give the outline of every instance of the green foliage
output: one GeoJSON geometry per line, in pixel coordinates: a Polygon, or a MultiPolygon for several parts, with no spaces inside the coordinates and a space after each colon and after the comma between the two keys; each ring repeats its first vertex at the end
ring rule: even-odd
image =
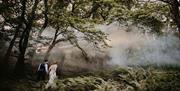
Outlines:
{"type": "Polygon", "coordinates": [[[134,23],[139,23],[146,26],[150,27],[152,30],[151,32],[157,33],[161,33],[161,29],[162,29],[164,25],[165,24],[163,23],[167,21],[162,21],[163,19],[163,15],[165,18],[169,18],[168,13],[167,15],[168,9],[167,5],[155,3],[145,3],[144,5],[137,10],[136,10],[133,12],[132,13],[131,18],[136,22],[134,23]]]}
{"type": "Polygon", "coordinates": [[[152,31],[151,32],[160,34],[162,29],[166,22],[169,22],[170,19],[169,10],[168,6],[165,4],[153,2],[152,3],[148,2],[143,3],[135,1],[134,2],[132,8],[128,9],[126,6],[125,2],[122,0],[122,1],[119,5],[117,2],[117,1],[120,2],[121,0],[117,0],[115,3],[113,8],[111,12],[112,16],[110,16],[109,20],[110,22],[115,21],[123,22],[123,23],[128,21],[132,21],[134,25],[135,24],[140,24],[148,27],[151,28],[152,31]]]}
{"type": "Polygon", "coordinates": [[[138,0],[113,0],[118,4],[123,5],[129,10],[135,5],[137,4],[138,0]]]}
{"type": "Polygon", "coordinates": [[[92,11],[93,5],[95,3],[99,5],[99,4],[103,2],[102,6],[108,4],[106,3],[110,1],[101,1],[99,0],[91,2],[87,2],[87,0],[78,1],[78,0],[71,3],[70,3],[62,8],[57,8],[59,7],[58,4],[54,4],[52,9],[49,10],[49,25],[56,29],[60,30],[58,31],[60,32],[65,31],[61,34],[66,38],[70,37],[74,37],[77,40],[78,35],[77,37],[76,33],[79,33],[83,35],[83,38],[89,42],[99,43],[103,43],[105,46],[106,44],[104,40],[107,39],[105,33],[104,33],[101,31],[95,29],[94,25],[97,23],[103,21],[100,19],[101,20],[97,20],[100,18],[93,17],[95,18],[90,18],[91,14],[96,13],[96,14],[100,13],[99,11],[101,6],[98,6],[97,9],[98,10],[92,11]],[[72,3],[72,7],[69,11],[67,8],[69,8],[69,4],[70,6],[72,3]],[[90,8],[91,6],[92,5],[92,8],[90,8]],[[83,17],[86,16],[88,17],[83,17]],[[69,29],[70,28],[72,29],[69,29]]]}
{"type": "Polygon", "coordinates": [[[104,83],[104,80],[100,78],[92,77],[78,77],[76,78],[69,78],[62,80],[60,80],[56,83],[58,83],[58,87],[61,87],[57,90],[62,91],[71,91],[69,90],[74,91],[86,91],[93,90],[97,89],[100,85],[104,83]]]}
{"type": "Polygon", "coordinates": [[[136,16],[139,17],[135,19],[135,24],[138,24],[139,23],[143,25],[151,28],[153,30],[149,32],[154,33],[162,34],[160,33],[162,33],[161,30],[164,25],[163,22],[152,16],[136,16]]]}
{"type": "MultiPolygon", "coordinates": [[[[68,77],[66,78],[57,79],[56,84],[57,84],[57,88],[52,89],[48,89],[48,91],[179,91],[180,89],[180,83],[179,85],[180,79],[179,80],[180,74],[178,70],[174,70],[156,69],[149,67],[145,69],[138,67],[133,67],[127,69],[119,68],[112,70],[107,70],[103,72],[95,72],[90,74],[86,74],[79,76],[68,77]]],[[[25,80],[21,80],[14,82],[9,81],[8,85],[14,90],[12,91],[41,91],[43,90],[46,83],[40,82],[36,82],[23,79],[25,80]]]]}

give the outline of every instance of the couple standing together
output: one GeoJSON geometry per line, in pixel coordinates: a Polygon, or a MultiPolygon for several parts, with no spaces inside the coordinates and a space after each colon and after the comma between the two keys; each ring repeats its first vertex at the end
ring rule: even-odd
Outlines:
{"type": "Polygon", "coordinates": [[[45,88],[48,89],[49,87],[54,88],[56,87],[55,79],[57,78],[56,74],[57,66],[58,68],[57,61],[54,61],[53,64],[50,65],[49,70],[48,67],[48,60],[44,60],[44,62],[39,65],[38,69],[37,73],[38,72],[37,80],[40,81],[41,80],[45,80],[46,74],[50,75],[49,76],[49,80],[48,83],[47,83],[45,88]]]}

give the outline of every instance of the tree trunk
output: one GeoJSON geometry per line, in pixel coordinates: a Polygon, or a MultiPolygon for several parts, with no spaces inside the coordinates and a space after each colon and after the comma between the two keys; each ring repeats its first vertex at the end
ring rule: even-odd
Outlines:
{"type": "Polygon", "coordinates": [[[45,60],[49,58],[50,54],[49,55],[50,52],[56,44],[57,41],[56,40],[58,36],[60,33],[58,35],[59,28],[58,26],[55,32],[54,37],[51,44],[49,46],[44,58],[45,60]]]}
{"type": "Polygon", "coordinates": [[[81,51],[86,61],[89,62],[90,61],[88,56],[85,50],[83,48],[82,49],[78,43],[75,43],[76,45],[81,51]]]}
{"type": "Polygon", "coordinates": [[[12,40],[11,41],[6,53],[3,59],[3,63],[2,68],[3,72],[5,75],[6,77],[6,72],[7,74],[6,69],[10,66],[8,64],[8,60],[10,55],[16,39],[18,36],[19,31],[20,33],[20,27],[21,29],[23,22],[24,24],[25,18],[24,17],[26,8],[26,4],[27,0],[24,0],[21,2],[22,6],[22,11],[19,22],[18,26],[15,31],[15,34],[12,40]]]}
{"type": "Polygon", "coordinates": [[[55,43],[52,43],[48,48],[46,53],[44,59],[48,59],[50,55],[51,50],[52,50],[55,45],[55,43]]]}
{"type": "Polygon", "coordinates": [[[18,35],[19,31],[19,27],[20,29],[21,25],[19,25],[16,30],[15,33],[15,34],[12,40],[11,41],[6,53],[3,60],[4,62],[3,61],[4,65],[4,66],[8,67],[8,60],[11,53],[13,47],[16,39],[18,35]]]}
{"type": "Polygon", "coordinates": [[[34,6],[32,8],[31,14],[29,18],[28,16],[28,22],[26,27],[21,36],[20,42],[19,43],[19,47],[20,53],[18,57],[18,60],[15,67],[15,74],[19,77],[24,76],[24,58],[28,44],[29,35],[32,28],[33,21],[35,17],[35,13],[39,0],[35,0],[34,6]]]}
{"type": "Polygon", "coordinates": [[[74,43],[69,37],[68,39],[69,41],[72,45],[75,44],[77,48],[81,50],[83,56],[87,62],[90,62],[90,60],[85,50],[82,48],[81,47],[78,43],[77,39],[75,39],[74,43]]]}
{"type": "MultiPolygon", "coordinates": [[[[13,47],[16,39],[18,35],[19,31],[19,29],[17,29],[13,38],[11,41],[7,51],[3,59],[3,63],[0,65],[2,65],[1,68],[2,66],[2,71],[3,77],[7,76],[8,72],[7,70],[9,69],[9,58],[13,47]]],[[[20,27],[19,25],[18,28],[20,27]]]]}
{"type": "Polygon", "coordinates": [[[15,68],[14,72],[15,70],[15,75],[18,77],[24,76],[24,54],[22,53],[20,53],[18,57],[18,61],[16,63],[15,68]]]}
{"type": "Polygon", "coordinates": [[[29,24],[24,31],[25,32],[21,35],[20,44],[19,42],[20,47],[19,45],[20,54],[19,54],[17,62],[15,68],[15,73],[16,75],[21,77],[22,76],[24,75],[24,59],[26,50],[28,43],[29,34],[31,29],[31,24],[29,24]]]}
{"type": "Polygon", "coordinates": [[[57,36],[55,36],[53,40],[53,41],[48,48],[46,53],[44,59],[48,59],[48,58],[50,55],[51,50],[53,49],[56,44],[63,41],[66,41],[72,38],[64,39],[63,38],[61,39],[56,40],[57,36]]]}
{"type": "Polygon", "coordinates": [[[172,14],[172,18],[176,25],[178,29],[178,35],[180,38],[180,14],[179,16],[180,12],[179,14],[179,8],[180,4],[178,0],[159,0],[166,3],[169,5],[171,16],[172,14]]]}
{"type": "Polygon", "coordinates": [[[180,17],[179,13],[180,15],[179,11],[179,7],[180,5],[178,1],[176,0],[172,0],[172,3],[170,5],[170,9],[172,16],[173,21],[176,23],[178,30],[179,36],[180,38],[180,17]]]}

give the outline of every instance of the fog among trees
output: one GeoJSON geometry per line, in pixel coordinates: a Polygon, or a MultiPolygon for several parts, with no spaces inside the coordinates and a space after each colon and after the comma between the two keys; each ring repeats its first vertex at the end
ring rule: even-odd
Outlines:
{"type": "Polygon", "coordinates": [[[0,88],[3,91],[81,91],[176,91],[180,90],[179,81],[180,74],[179,70],[180,64],[180,16],[180,0],[0,0],[0,61],[1,77],[0,88]],[[57,71],[56,88],[45,89],[45,85],[48,81],[48,74],[45,82],[36,82],[36,80],[38,65],[45,60],[48,60],[49,67],[55,61],[57,61],[58,67],[57,71]]]}

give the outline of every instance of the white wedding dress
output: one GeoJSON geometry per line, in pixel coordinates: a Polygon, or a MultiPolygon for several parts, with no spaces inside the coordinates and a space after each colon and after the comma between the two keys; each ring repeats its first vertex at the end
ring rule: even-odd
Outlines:
{"type": "Polygon", "coordinates": [[[45,88],[48,89],[49,87],[54,88],[56,88],[56,84],[55,79],[56,81],[57,76],[56,76],[57,64],[54,64],[50,66],[49,71],[49,79],[48,83],[47,83],[45,88]]]}

